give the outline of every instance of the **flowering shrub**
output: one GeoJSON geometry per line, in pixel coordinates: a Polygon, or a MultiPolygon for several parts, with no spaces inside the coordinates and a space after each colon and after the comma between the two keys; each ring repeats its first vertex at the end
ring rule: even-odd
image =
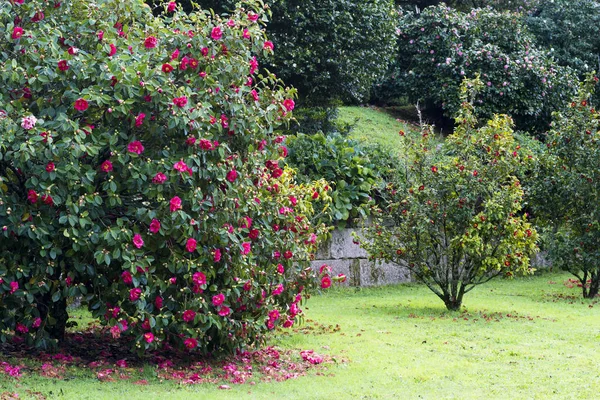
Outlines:
{"type": "Polygon", "coordinates": [[[598,255],[600,239],[600,221],[597,197],[600,193],[600,116],[589,101],[599,78],[593,77],[586,80],[581,86],[579,93],[564,111],[555,114],[551,130],[547,133],[546,142],[547,150],[538,167],[536,178],[530,183],[532,195],[532,204],[537,218],[548,230],[547,239],[550,258],[554,265],[571,273],[579,279],[584,297],[593,298],[599,293],[600,283],[600,261],[598,255]]]}
{"type": "Polygon", "coordinates": [[[534,132],[543,132],[548,128],[551,112],[557,109],[570,98],[576,86],[573,74],[569,68],[558,66],[547,52],[536,48],[533,36],[528,33],[519,14],[508,12],[499,12],[490,8],[474,10],[468,14],[441,6],[426,8],[422,13],[400,12],[399,47],[397,61],[389,79],[379,90],[379,97],[385,97],[386,89],[392,96],[402,93],[406,94],[411,102],[423,101],[427,107],[441,108],[447,116],[454,115],[461,107],[459,87],[463,79],[480,72],[484,85],[475,102],[477,115],[488,120],[495,113],[506,113],[512,116],[518,129],[534,132]]]}
{"type": "Polygon", "coordinates": [[[480,80],[475,80],[472,89],[468,89],[469,81],[461,87],[462,107],[456,118],[457,128],[442,145],[436,146],[432,141],[432,132],[426,130],[419,139],[405,135],[409,149],[414,153],[414,162],[407,167],[405,179],[401,179],[379,221],[364,230],[360,242],[372,258],[381,259],[404,265],[421,281],[443,300],[449,310],[459,310],[464,295],[476,286],[500,275],[511,276],[517,272],[530,274],[529,256],[536,248],[537,233],[521,210],[523,205],[523,190],[515,175],[525,163],[531,162],[532,158],[516,145],[512,136],[511,121],[508,116],[496,116],[481,128],[477,128],[472,103],[467,102],[467,93],[484,86],[480,80]],[[383,221],[394,222],[391,227],[383,221]]]}
{"type": "Polygon", "coordinates": [[[12,337],[45,348],[62,338],[67,321],[66,300],[80,295],[92,313],[108,326],[113,336],[131,335],[139,352],[171,343],[198,352],[230,351],[261,340],[265,332],[279,325],[290,327],[297,319],[304,294],[322,281],[306,266],[321,230],[311,225],[312,195],[326,192],[324,181],[295,186],[291,172],[278,165],[288,152],[273,129],[290,119],[295,91],[285,90],[273,75],[258,75],[258,57],[273,53],[259,22],[262,10],[260,1],[248,1],[230,17],[222,19],[201,11],[185,15],[175,3],[164,4],[164,13],[155,18],[141,1],[100,0],[96,2],[75,1],[59,3],[31,0],[0,3],[0,197],[0,341],[12,337]]]}

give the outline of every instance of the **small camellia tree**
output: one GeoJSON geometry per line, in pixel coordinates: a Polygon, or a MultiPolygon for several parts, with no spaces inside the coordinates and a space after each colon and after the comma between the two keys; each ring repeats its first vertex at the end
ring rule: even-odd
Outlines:
{"type": "MultiPolygon", "coordinates": [[[[48,347],[64,337],[69,299],[80,296],[93,315],[109,326],[113,337],[128,335],[139,352],[169,343],[200,352],[231,351],[263,340],[265,332],[277,326],[290,327],[298,317],[303,294],[320,283],[307,264],[320,231],[309,223],[313,202],[326,200],[325,181],[295,186],[292,174],[279,165],[288,152],[273,129],[287,121],[294,106],[293,95],[272,75],[259,75],[257,55],[269,56],[274,49],[260,25],[262,2],[248,0],[230,17],[221,19],[201,10],[185,15],[174,2],[163,5],[163,13],[157,17],[140,1],[103,0],[58,2],[9,0],[0,3],[0,304],[0,341],[13,337],[39,347],[48,347]]],[[[332,281],[322,272],[323,286],[332,281]]]]}
{"type": "Polygon", "coordinates": [[[593,298],[599,293],[600,283],[600,206],[597,199],[600,194],[600,115],[589,102],[599,78],[589,77],[581,86],[578,96],[573,101],[564,111],[555,114],[551,129],[546,136],[547,151],[537,169],[536,179],[529,185],[532,191],[532,203],[536,217],[547,229],[546,239],[548,251],[553,264],[573,274],[579,280],[585,298],[593,298]]]}
{"type": "Polygon", "coordinates": [[[477,128],[472,104],[467,101],[468,93],[472,94],[483,86],[480,80],[464,82],[461,88],[462,107],[456,118],[457,128],[443,143],[438,143],[430,131],[425,131],[417,141],[405,134],[408,149],[413,153],[406,169],[406,176],[394,190],[387,208],[383,210],[382,219],[364,230],[360,242],[372,258],[381,259],[406,266],[418,280],[426,284],[443,301],[449,310],[459,310],[465,293],[499,275],[510,276],[517,272],[530,274],[529,256],[536,248],[537,233],[522,212],[523,191],[515,175],[530,158],[514,143],[510,117],[497,115],[483,127],[477,128]]]}

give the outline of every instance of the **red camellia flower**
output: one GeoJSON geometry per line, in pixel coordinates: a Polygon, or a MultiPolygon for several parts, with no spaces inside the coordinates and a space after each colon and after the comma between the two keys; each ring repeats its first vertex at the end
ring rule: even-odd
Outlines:
{"type": "Polygon", "coordinates": [[[242,243],[242,248],[241,253],[242,255],[246,255],[250,253],[251,249],[251,243],[249,242],[246,242],[242,243]]]}
{"type": "Polygon", "coordinates": [[[214,27],[211,32],[211,38],[216,41],[220,40],[222,37],[222,31],[220,27],[214,27]]]}
{"type": "Polygon", "coordinates": [[[129,298],[131,302],[133,302],[137,301],[140,297],[142,292],[140,288],[132,288],[129,292],[129,298]]]}
{"type": "Polygon", "coordinates": [[[180,210],[182,207],[182,202],[181,200],[177,195],[170,200],[170,211],[173,212],[180,210]]]}
{"type": "Polygon", "coordinates": [[[54,204],[53,199],[50,195],[43,194],[41,197],[42,202],[47,205],[52,205],[54,204]]]}
{"type": "Polygon", "coordinates": [[[169,2],[167,8],[167,12],[172,13],[170,12],[174,12],[177,6],[178,5],[174,2],[169,2]]]}
{"type": "Polygon", "coordinates": [[[289,250],[288,250],[283,253],[284,258],[289,259],[293,257],[293,253],[289,250]]]}
{"type": "Polygon", "coordinates": [[[24,33],[24,32],[23,28],[19,27],[14,27],[11,37],[14,40],[20,39],[24,33]]]}
{"type": "MultiPolygon", "coordinates": [[[[192,338],[188,338],[184,340],[184,345],[186,348],[191,350],[192,349],[196,348],[198,345],[198,343],[196,339],[192,338]]],[[[169,4],[173,4],[175,3],[171,3],[169,4]]]]}
{"type": "Polygon", "coordinates": [[[109,172],[113,170],[113,166],[111,162],[112,161],[106,160],[101,164],[100,169],[105,172],[109,172]]]}
{"type": "Polygon", "coordinates": [[[158,233],[161,227],[161,224],[159,220],[155,219],[153,219],[150,224],[149,229],[150,232],[154,234],[158,233]]]}
{"type": "Polygon", "coordinates": [[[224,294],[220,293],[212,297],[212,303],[215,307],[219,306],[223,304],[225,300],[225,298],[224,294]]]}
{"type": "Polygon", "coordinates": [[[155,48],[157,44],[157,38],[153,36],[149,36],[149,37],[145,39],[144,46],[148,49],[155,48]]]}
{"type": "Polygon", "coordinates": [[[197,246],[197,241],[194,239],[193,238],[189,238],[186,243],[186,248],[188,252],[193,252],[196,250],[197,246]]]}
{"type": "Polygon", "coordinates": [[[223,317],[227,316],[231,313],[231,309],[230,308],[226,306],[223,306],[219,309],[218,314],[223,317]]]}
{"type": "Polygon", "coordinates": [[[173,71],[174,69],[174,67],[170,64],[166,63],[162,65],[162,71],[165,73],[169,73],[173,71]]]}
{"type": "Polygon", "coordinates": [[[67,60],[62,60],[58,61],[58,69],[63,72],[68,70],[69,68],[69,66],[67,60]]]}
{"type": "Polygon", "coordinates": [[[226,178],[228,181],[233,183],[237,178],[237,174],[238,175],[236,170],[232,170],[228,172],[226,178]]]}
{"type": "Polygon", "coordinates": [[[144,147],[140,141],[134,141],[128,144],[128,151],[131,153],[135,153],[139,155],[140,154],[144,151],[144,147]]]}
{"type": "Polygon", "coordinates": [[[152,343],[154,341],[154,337],[153,333],[149,332],[144,334],[144,338],[147,343],[152,343]]]}
{"type": "Polygon", "coordinates": [[[174,98],[172,103],[181,108],[182,108],[186,106],[188,102],[188,100],[186,96],[181,96],[183,97],[174,98]]]}
{"type": "Polygon", "coordinates": [[[81,98],[80,98],[76,100],[74,104],[74,108],[78,111],[82,112],[88,109],[89,105],[89,104],[85,99],[81,98]]]}
{"type": "Polygon", "coordinates": [[[140,234],[135,234],[133,238],[133,243],[135,247],[139,249],[140,248],[144,245],[144,242],[140,234]]]}
{"type": "Polygon", "coordinates": [[[321,288],[326,289],[330,287],[332,282],[330,277],[328,276],[324,276],[321,281],[321,288]]]}
{"type": "Polygon", "coordinates": [[[163,307],[163,298],[161,296],[157,296],[155,299],[154,303],[155,307],[159,309],[163,307]]]}
{"type": "Polygon", "coordinates": [[[185,312],[184,310],[182,317],[183,321],[187,322],[188,323],[193,321],[196,315],[196,312],[192,310],[186,310],[185,312]]]}
{"type": "Polygon", "coordinates": [[[38,194],[33,190],[29,190],[27,196],[27,198],[30,203],[35,204],[38,200],[38,194]]]}
{"type": "Polygon", "coordinates": [[[432,165],[431,170],[433,173],[437,173],[438,172],[438,168],[435,166],[433,166],[432,165]]]}
{"type": "Polygon", "coordinates": [[[215,262],[219,262],[221,259],[221,251],[220,249],[216,249],[214,252],[213,261],[215,262]]]}
{"type": "Polygon", "coordinates": [[[133,283],[132,275],[130,271],[124,271],[121,275],[122,279],[125,284],[129,285],[133,283]]]}
{"type": "Polygon", "coordinates": [[[117,49],[115,45],[111,43],[110,46],[110,50],[108,54],[109,57],[111,57],[115,55],[117,51],[117,49]]]}
{"type": "Polygon", "coordinates": [[[47,172],[53,172],[55,169],[55,164],[52,162],[48,162],[45,169],[46,169],[47,172]]]}
{"type": "Polygon", "coordinates": [[[249,237],[251,240],[255,240],[258,239],[259,235],[260,235],[260,231],[256,229],[254,229],[249,232],[249,237]]]}
{"type": "Polygon", "coordinates": [[[295,103],[293,99],[285,99],[283,103],[284,106],[287,111],[292,111],[295,107],[295,103]]]}
{"type": "Polygon", "coordinates": [[[263,45],[263,49],[267,50],[268,51],[273,51],[274,47],[273,43],[270,41],[265,41],[263,45]]]}
{"type": "Polygon", "coordinates": [[[166,175],[164,173],[160,172],[159,172],[153,177],[152,182],[156,184],[160,184],[164,183],[167,179],[166,175]]]}
{"type": "Polygon", "coordinates": [[[144,120],[146,116],[147,115],[143,113],[139,113],[136,118],[135,121],[135,125],[136,127],[140,127],[143,123],[144,120]]]}

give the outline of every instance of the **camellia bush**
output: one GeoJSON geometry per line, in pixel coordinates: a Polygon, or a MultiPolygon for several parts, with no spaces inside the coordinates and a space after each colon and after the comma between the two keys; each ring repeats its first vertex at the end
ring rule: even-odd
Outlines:
{"type": "MultiPolygon", "coordinates": [[[[202,11],[184,14],[174,2],[163,5],[163,13],[156,18],[143,2],[110,0],[55,2],[13,0],[0,3],[0,305],[0,340],[16,339],[45,349],[63,338],[68,320],[67,303],[77,296],[115,337],[129,336],[138,352],[169,344],[203,353],[233,350],[262,341],[266,332],[278,326],[291,327],[299,316],[302,299],[321,282],[307,265],[321,230],[310,223],[313,201],[326,201],[325,181],[296,185],[291,173],[279,164],[288,151],[273,130],[290,119],[295,91],[286,90],[273,75],[259,75],[258,56],[267,57],[274,51],[261,26],[262,2],[249,0],[226,20],[202,11]]],[[[332,284],[324,268],[321,286],[332,284]]]]}
{"type": "Polygon", "coordinates": [[[376,223],[364,229],[358,240],[371,257],[406,266],[419,281],[423,282],[443,301],[449,310],[459,310],[464,295],[477,286],[499,276],[512,276],[516,273],[531,273],[529,255],[536,250],[537,233],[523,212],[523,189],[515,175],[534,160],[514,142],[510,116],[496,116],[479,129],[472,104],[467,101],[467,94],[483,87],[480,80],[466,82],[461,89],[463,105],[456,118],[457,128],[441,145],[436,142],[431,131],[425,131],[418,139],[405,134],[407,146],[415,158],[406,168],[405,175],[390,194],[391,200],[376,223]]]}
{"type": "Polygon", "coordinates": [[[537,169],[537,176],[529,185],[531,189],[532,205],[537,219],[546,229],[545,237],[550,258],[554,265],[571,273],[579,280],[584,298],[593,298],[598,295],[600,287],[600,208],[597,201],[600,191],[600,115],[590,103],[598,78],[590,77],[582,84],[578,95],[563,112],[555,114],[551,129],[546,136],[546,152],[537,169]]]}
{"type": "Polygon", "coordinates": [[[536,47],[534,38],[527,30],[519,13],[499,12],[492,8],[478,9],[465,13],[443,6],[425,8],[421,13],[401,12],[399,22],[400,27],[398,56],[388,79],[378,87],[377,96],[383,101],[387,98],[404,95],[413,103],[419,102],[430,109],[440,109],[448,117],[455,115],[461,107],[460,86],[463,79],[480,73],[484,86],[475,100],[477,117],[489,119],[496,113],[509,114],[514,120],[517,128],[532,133],[541,133],[548,129],[552,112],[560,108],[572,95],[576,88],[576,78],[570,68],[559,66],[552,58],[549,52],[536,47]]]}

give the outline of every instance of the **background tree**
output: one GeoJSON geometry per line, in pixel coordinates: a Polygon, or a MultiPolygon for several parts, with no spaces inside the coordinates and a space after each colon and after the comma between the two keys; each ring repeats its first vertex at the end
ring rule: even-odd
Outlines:
{"type": "Polygon", "coordinates": [[[477,286],[501,275],[510,276],[517,272],[530,274],[529,255],[536,250],[537,233],[522,212],[523,191],[515,175],[531,160],[514,142],[510,117],[497,115],[483,127],[477,128],[472,103],[467,101],[467,94],[484,87],[480,80],[472,82],[466,81],[461,88],[462,107],[456,117],[457,129],[441,144],[435,140],[431,131],[426,131],[418,138],[405,136],[413,162],[406,167],[405,179],[400,180],[378,222],[364,230],[360,242],[372,258],[390,261],[407,267],[419,281],[423,282],[443,301],[449,310],[459,310],[464,295],[477,286]]]}
{"type": "Polygon", "coordinates": [[[586,80],[581,86],[579,93],[566,110],[555,114],[552,126],[546,137],[547,150],[538,166],[536,176],[529,184],[535,215],[539,223],[545,227],[547,246],[553,264],[573,274],[580,282],[584,298],[592,298],[598,295],[600,286],[600,208],[598,204],[600,193],[600,117],[589,101],[598,79],[594,77],[586,80]]]}

